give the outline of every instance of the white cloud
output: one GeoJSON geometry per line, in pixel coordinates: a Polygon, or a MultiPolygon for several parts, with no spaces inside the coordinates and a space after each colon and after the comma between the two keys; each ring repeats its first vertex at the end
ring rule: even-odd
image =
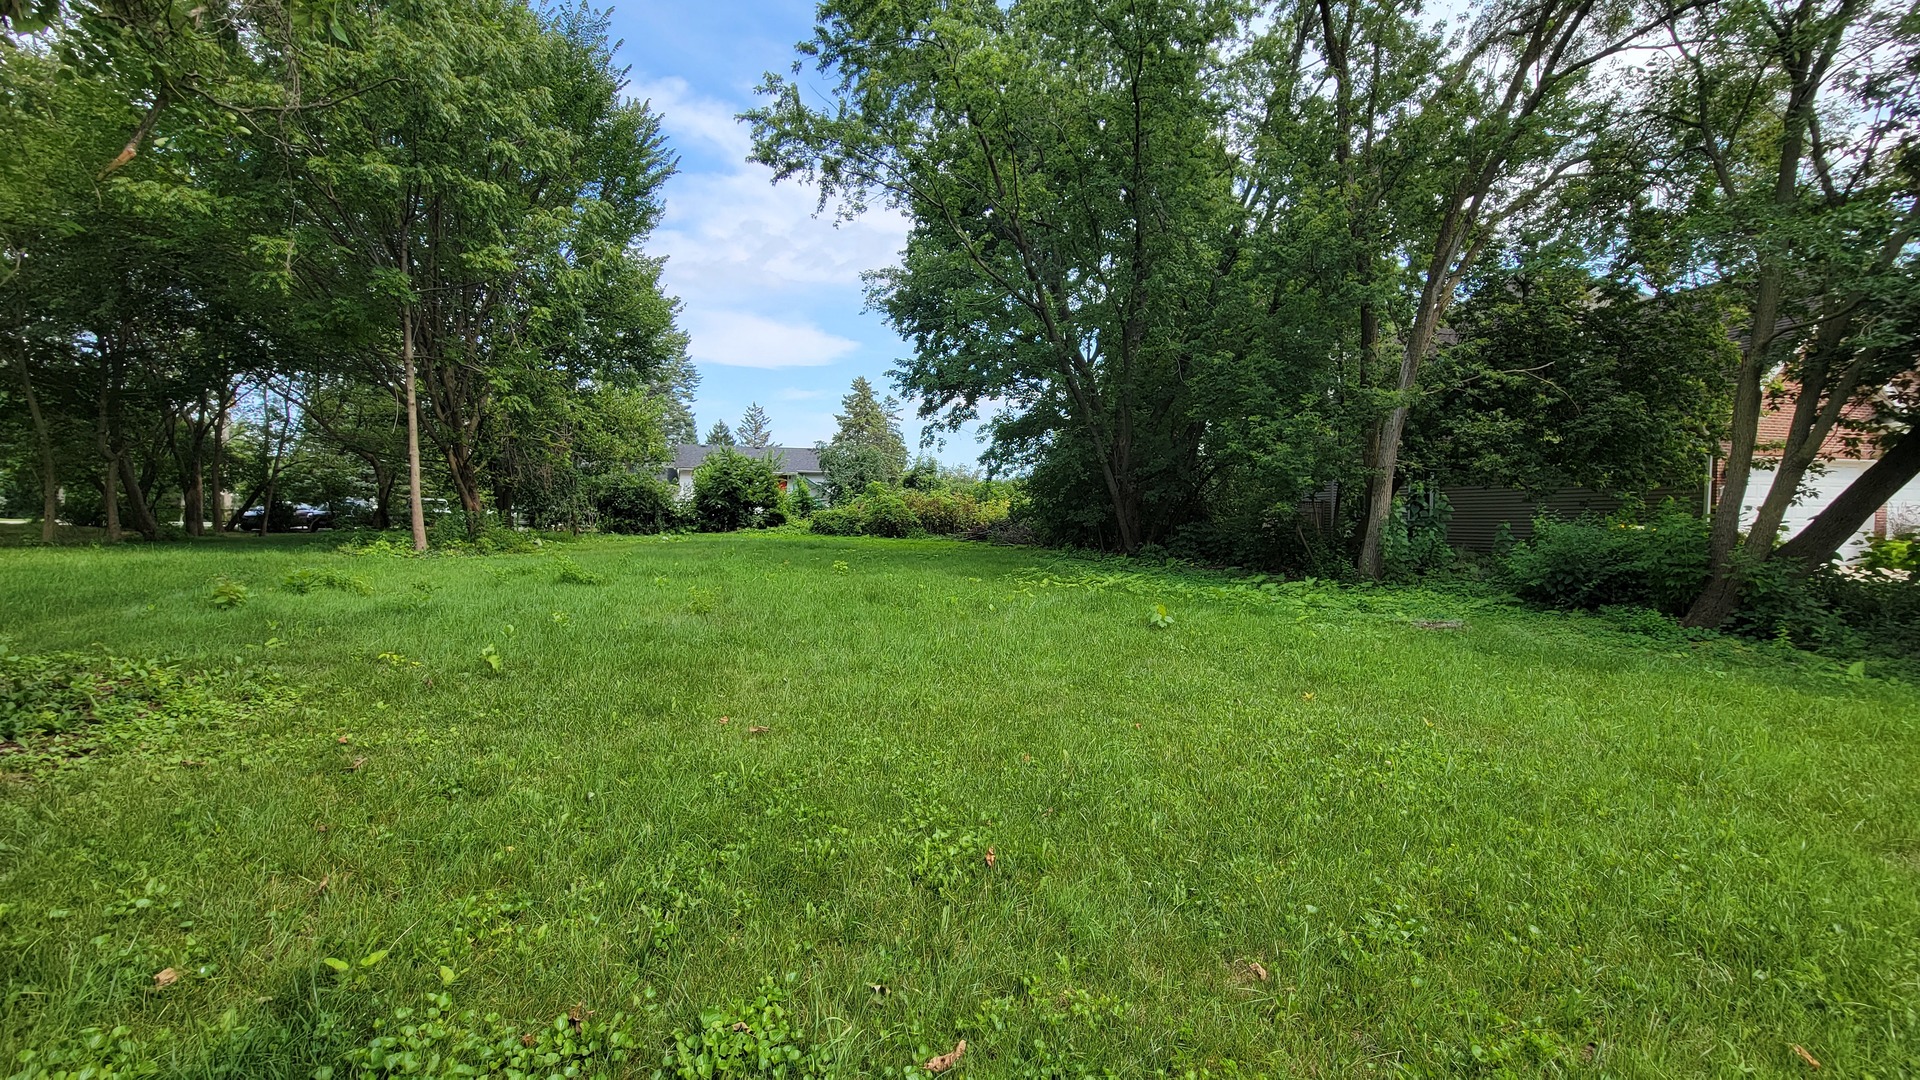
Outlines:
{"type": "MultiPolygon", "coordinates": [[[[909,226],[905,216],[885,208],[873,209],[850,222],[834,222],[832,212],[818,216],[818,190],[793,180],[772,184],[772,170],[745,160],[751,148],[750,132],[732,117],[745,106],[698,95],[682,78],[669,77],[635,84],[634,95],[651,100],[671,140],[691,154],[725,163],[704,171],[688,168],[668,182],[665,219],[648,244],[650,250],[668,256],[665,284],[693,310],[708,306],[749,310],[766,294],[858,289],[862,272],[892,264],[904,242],[909,226]]],[[[856,292],[838,303],[857,306],[862,302],[856,292]]]]}
{"type": "Polygon", "coordinates": [[[751,147],[751,139],[746,127],[735,120],[735,114],[740,111],[712,98],[703,97],[694,92],[685,79],[677,76],[670,76],[654,80],[645,80],[632,84],[630,96],[651,102],[653,111],[660,113],[670,134],[678,139],[695,139],[705,142],[735,160],[744,160],[751,147]]]}
{"type": "Polygon", "coordinates": [[[827,365],[857,348],[859,343],[824,331],[806,322],[783,321],[746,311],[709,309],[688,310],[683,321],[691,339],[689,353],[696,362],[754,368],[778,368],[827,365]]]}

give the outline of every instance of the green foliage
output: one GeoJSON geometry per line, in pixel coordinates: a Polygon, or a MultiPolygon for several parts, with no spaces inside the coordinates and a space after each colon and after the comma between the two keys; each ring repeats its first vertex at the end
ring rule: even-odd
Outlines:
{"type": "Polygon", "coordinates": [[[859,499],[862,531],[868,535],[899,538],[913,535],[921,530],[921,522],[900,491],[877,483],[870,483],[859,499]]]}
{"type": "Polygon", "coordinates": [[[402,1076],[603,1077],[626,1072],[620,1066],[631,1060],[636,1048],[624,1014],[616,1013],[603,1019],[581,1009],[555,1017],[550,1023],[522,1030],[495,1013],[470,1009],[456,1011],[450,992],[428,995],[424,1007],[399,1007],[373,1023],[375,1034],[362,1046],[351,1050],[346,1059],[360,1077],[402,1076]]]}
{"type": "Polygon", "coordinates": [[[671,1045],[662,1057],[660,1075],[678,1080],[821,1080],[836,1075],[834,1058],[825,1047],[814,1045],[788,1016],[786,992],[769,979],[764,980],[754,998],[702,1011],[698,1029],[679,1028],[671,1034],[671,1045]]]}
{"type": "Polygon", "coordinates": [[[287,700],[270,682],[245,671],[194,672],[170,662],[93,653],[18,654],[0,645],[0,742],[16,743],[14,755],[0,759],[0,769],[36,772],[114,756],[107,751],[132,751],[159,757],[194,743],[201,756],[215,752],[210,743],[259,707],[287,700]]]}
{"type": "Polygon", "coordinates": [[[448,554],[479,555],[522,554],[538,551],[541,539],[527,531],[514,528],[501,522],[492,515],[467,515],[463,513],[449,513],[435,519],[428,529],[428,539],[431,550],[448,554]]]}
{"type": "Polygon", "coordinates": [[[888,484],[898,483],[907,464],[907,451],[898,426],[897,405],[891,398],[882,401],[866,378],[857,376],[842,403],[842,412],[836,416],[838,426],[833,440],[819,448],[819,458],[831,501],[838,503],[866,491],[873,483],[888,484]]]}
{"type": "Polygon", "coordinates": [[[816,511],[809,517],[809,528],[813,533],[828,536],[854,536],[864,533],[864,518],[857,505],[830,507],[816,511]]]}
{"type": "Polygon", "coordinates": [[[618,473],[603,477],[597,484],[593,503],[601,530],[614,533],[651,534],[669,531],[679,526],[681,521],[676,489],[662,481],[635,473],[618,473]]]}
{"type": "Polygon", "coordinates": [[[1155,604],[1148,614],[1148,624],[1151,628],[1164,630],[1173,628],[1175,620],[1164,604],[1155,604]]]}
{"type": "Polygon", "coordinates": [[[788,507],[793,518],[803,520],[811,517],[820,505],[813,493],[810,484],[803,478],[795,476],[792,481],[792,488],[788,494],[788,507]]]}
{"type": "Polygon", "coordinates": [[[1447,526],[1451,516],[1451,505],[1444,493],[1430,492],[1422,485],[1412,485],[1403,493],[1395,496],[1392,516],[1385,537],[1384,564],[1389,577],[1405,580],[1424,572],[1445,568],[1453,561],[1454,553],[1446,542],[1447,526]]]}
{"type": "Polygon", "coordinates": [[[1458,339],[1440,352],[1428,372],[1431,389],[1414,413],[1405,452],[1409,466],[1450,483],[1546,491],[1569,486],[1628,493],[1700,482],[1703,463],[1719,442],[1730,373],[1737,359],[1724,314],[1710,297],[1696,293],[1647,296],[1628,284],[1599,277],[1581,267],[1546,263],[1487,273],[1449,319],[1458,339]]]}
{"type": "Polygon", "coordinates": [[[1859,556],[1856,563],[1861,569],[1871,571],[1896,571],[1907,574],[1920,574],[1920,535],[1909,534],[1904,536],[1868,538],[1866,551],[1859,556]]]}
{"type": "Polygon", "coordinates": [[[132,1028],[120,1024],[112,1028],[88,1027],[81,1030],[72,1042],[43,1049],[27,1048],[20,1050],[15,1060],[20,1070],[9,1074],[8,1080],[133,1080],[164,1075],[156,1056],[159,1047],[134,1037],[132,1028]]]}
{"type": "Polygon", "coordinates": [[[556,573],[555,581],[560,584],[591,585],[603,585],[608,581],[605,576],[588,571],[575,560],[565,555],[557,555],[554,559],[556,573]]]}
{"type": "Polygon", "coordinates": [[[208,603],[219,609],[228,610],[244,605],[251,596],[250,590],[242,583],[233,580],[225,575],[217,577],[208,594],[208,603]]]}
{"type": "Polygon", "coordinates": [[[1668,504],[1644,525],[1626,521],[1585,520],[1570,522],[1549,518],[1537,519],[1533,539],[1516,546],[1504,565],[1516,594],[1533,602],[1568,608],[1598,608],[1613,605],[1634,605],[1672,614],[1682,614],[1707,580],[1706,523],[1668,504]]]}
{"type": "Polygon", "coordinates": [[[721,532],[766,524],[768,512],[778,507],[781,500],[778,478],[771,463],[724,447],[707,457],[695,475],[691,509],[694,519],[702,531],[721,532]]]}
{"type": "Polygon", "coordinates": [[[351,575],[334,568],[305,567],[287,573],[282,580],[282,588],[288,592],[304,595],[321,588],[337,590],[364,596],[372,595],[373,589],[371,584],[363,578],[351,575]]]}
{"type": "Polygon", "coordinates": [[[859,496],[836,503],[833,507],[815,512],[810,518],[811,531],[824,535],[867,535],[897,538],[927,533],[977,539],[989,539],[1010,522],[1011,500],[1003,496],[982,501],[968,491],[916,491],[873,483],[859,496]]]}

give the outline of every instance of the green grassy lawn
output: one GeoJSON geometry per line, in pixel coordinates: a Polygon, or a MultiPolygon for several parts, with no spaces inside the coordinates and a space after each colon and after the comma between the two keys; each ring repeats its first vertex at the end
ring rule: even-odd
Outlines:
{"type": "Polygon", "coordinates": [[[1750,649],[1657,642],[1576,620],[1414,591],[1225,587],[1210,579],[961,543],[737,535],[552,544],[541,554],[414,559],[338,555],[323,537],[0,552],[0,631],[15,654],[91,650],[217,672],[163,718],[127,716],[83,758],[57,761],[80,744],[39,739],[0,763],[0,1031],[0,1058],[149,1061],[160,1075],[325,1077],[446,1068],[448,1050],[495,1063],[530,1039],[532,1058],[617,1033],[636,1049],[595,1059],[611,1075],[747,1075],[788,1056],[787,1074],[897,1075],[966,1039],[958,1075],[1782,1075],[1808,1073],[1796,1044],[1837,1077],[1904,1077],[1920,1073],[1920,691],[1750,649]],[[672,1051],[678,1040],[749,1046],[744,1059],[672,1051]],[[216,575],[246,587],[244,603],[211,603],[216,575]],[[302,594],[282,582],[306,568],[336,573],[302,594]]]}

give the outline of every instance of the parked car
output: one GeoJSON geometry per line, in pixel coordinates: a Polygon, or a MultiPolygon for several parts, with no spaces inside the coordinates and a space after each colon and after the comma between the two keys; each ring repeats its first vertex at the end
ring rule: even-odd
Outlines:
{"type": "MultiPolygon", "coordinates": [[[[276,507],[272,519],[272,530],[277,531],[293,531],[298,530],[315,531],[334,528],[338,519],[332,510],[307,504],[290,505],[282,503],[276,507]]],[[[239,517],[240,531],[259,532],[264,508],[255,507],[248,510],[239,517]]]]}

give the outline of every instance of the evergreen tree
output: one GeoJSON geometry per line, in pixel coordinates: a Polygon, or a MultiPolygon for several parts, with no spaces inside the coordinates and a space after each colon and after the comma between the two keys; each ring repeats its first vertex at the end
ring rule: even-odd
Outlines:
{"type": "Polygon", "coordinates": [[[737,444],[734,434],[724,421],[716,421],[709,430],[704,443],[710,445],[731,447],[737,444]]]}
{"type": "Polygon", "coordinates": [[[770,419],[765,409],[756,402],[751,404],[742,417],[737,437],[740,445],[752,447],[765,447],[771,445],[773,441],[770,426],[770,419]]]}
{"type": "Polygon", "coordinates": [[[836,417],[839,426],[832,441],[821,446],[820,458],[830,497],[835,501],[863,492],[869,483],[898,484],[907,466],[908,452],[898,426],[898,403],[890,397],[883,400],[876,396],[873,386],[863,377],[857,377],[842,402],[843,412],[836,417]]]}

